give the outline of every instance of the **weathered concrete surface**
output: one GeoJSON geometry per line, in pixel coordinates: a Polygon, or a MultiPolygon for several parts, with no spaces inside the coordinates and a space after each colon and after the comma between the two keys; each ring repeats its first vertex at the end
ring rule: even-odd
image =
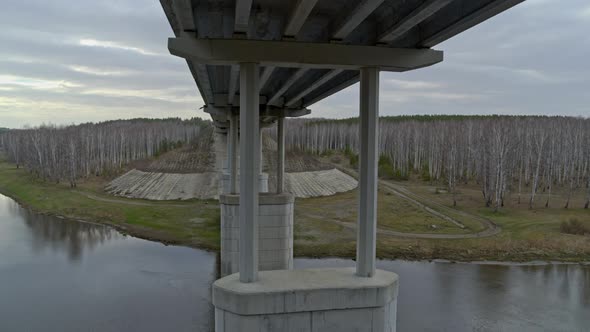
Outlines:
{"type": "Polygon", "coordinates": [[[304,198],[310,197],[329,196],[340,192],[344,192],[352,190],[356,188],[358,183],[354,178],[336,169],[331,169],[329,170],[324,170],[307,172],[287,173],[285,175],[285,191],[292,193],[297,197],[304,198]]]}
{"type": "MultiPolygon", "coordinates": [[[[284,194],[259,194],[259,217],[258,221],[259,229],[259,270],[291,269],[293,265],[293,212],[294,196],[285,192],[284,194]]],[[[223,276],[235,273],[239,270],[239,195],[220,195],[221,215],[221,275],[223,276]]]]}
{"type": "MultiPolygon", "coordinates": [[[[228,173],[222,173],[220,180],[220,194],[231,194],[231,175],[228,173]]],[[[269,192],[269,175],[266,173],[261,173],[258,180],[259,190],[260,193],[264,193],[269,192]]],[[[238,176],[238,185],[236,193],[239,193],[239,173],[238,176]]]]}
{"type": "MultiPolygon", "coordinates": [[[[211,132],[202,136],[202,142],[194,146],[171,151],[144,165],[138,164],[139,168],[130,171],[109,183],[105,189],[112,194],[123,197],[156,200],[217,199],[220,194],[229,192],[229,172],[227,168],[227,144],[225,136],[211,132]]],[[[352,190],[357,187],[357,180],[328,164],[322,163],[312,156],[301,152],[288,152],[286,160],[285,191],[291,193],[296,197],[302,198],[328,196],[352,190]]],[[[263,147],[262,170],[259,181],[261,192],[276,192],[276,161],[277,145],[270,135],[264,134],[262,138],[263,147]]]]}
{"type": "MultiPolygon", "coordinates": [[[[194,174],[183,174],[148,172],[144,172],[137,170],[131,170],[108,184],[105,189],[114,195],[131,198],[139,198],[153,200],[183,200],[195,198],[200,199],[217,199],[224,184],[219,173],[213,172],[194,174]]],[[[301,198],[327,196],[351,190],[357,187],[357,181],[350,176],[336,169],[309,172],[285,173],[285,190],[297,197],[301,198]]],[[[261,179],[260,187],[273,192],[274,183],[270,184],[275,179],[264,174],[261,179]]]]}
{"type": "Polygon", "coordinates": [[[316,269],[269,271],[260,272],[258,281],[254,283],[240,283],[238,275],[234,274],[220,279],[213,284],[212,299],[216,311],[215,315],[216,331],[391,331],[395,331],[398,287],[398,276],[394,273],[378,270],[373,278],[356,277],[354,268],[323,268],[316,269]]]}
{"type": "Polygon", "coordinates": [[[105,189],[109,192],[117,196],[155,200],[186,200],[195,198],[202,199],[212,199],[218,197],[219,183],[218,173],[212,172],[193,174],[182,174],[164,173],[144,172],[133,169],[109,183],[105,189]]]}
{"type": "MultiPolygon", "coordinates": [[[[128,172],[109,183],[105,190],[117,196],[156,200],[217,199],[220,194],[229,192],[229,173],[227,161],[227,147],[226,136],[211,132],[203,134],[198,144],[168,152],[151,162],[137,162],[137,168],[128,172]]],[[[357,180],[327,164],[322,163],[312,156],[301,152],[288,152],[286,160],[285,191],[301,198],[327,196],[357,188],[357,180]]],[[[259,182],[261,192],[274,192],[276,187],[276,155],[277,145],[270,135],[262,134],[262,171],[259,182]]]]}

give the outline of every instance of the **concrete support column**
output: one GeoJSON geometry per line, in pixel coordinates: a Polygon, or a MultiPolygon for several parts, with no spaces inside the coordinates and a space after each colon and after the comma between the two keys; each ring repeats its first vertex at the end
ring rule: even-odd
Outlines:
{"type": "Polygon", "coordinates": [[[230,193],[235,195],[238,191],[238,182],[237,180],[238,176],[237,172],[238,168],[237,161],[238,132],[238,115],[231,113],[230,118],[229,142],[230,152],[229,162],[230,182],[230,193]]]}
{"type": "Polygon", "coordinates": [[[262,126],[259,126],[259,148],[260,168],[261,174],[264,165],[263,146],[263,130],[262,126]]]}
{"type": "Polygon", "coordinates": [[[231,150],[232,148],[229,134],[229,130],[225,135],[224,133],[225,138],[225,142],[226,152],[223,169],[224,173],[225,173],[229,174],[231,167],[231,150]]]}
{"type": "Polygon", "coordinates": [[[361,277],[371,277],[375,275],[376,267],[376,242],[377,188],[378,142],[379,90],[379,69],[373,67],[361,68],[360,75],[360,150],[359,162],[360,166],[359,175],[359,204],[356,259],[356,274],[361,277]]]}
{"type": "Polygon", "coordinates": [[[260,171],[260,142],[259,119],[259,65],[255,63],[240,63],[240,191],[239,220],[240,224],[239,249],[239,278],[242,283],[256,282],[258,278],[258,205],[259,192],[258,179],[260,171]]]}
{"type": "Polygon", "coordinates": [[[278,118],[277,125],[277,141],[278,147],[277,152],[278,150],[277,161],[277,193],[279,194],[284,191],[284,183],[285,161],[285,137],[284,126],[285,118],[281,116],[278,118]]]}
{"type": "Polygon", "coordinates": [[[223,174],[228,172],[229,160],[228,161],[229,155],[229,144],[228,137],[226,134],[222,133],[218,133],[215,135],[217,135],[220,141],[220,148],[225,148],[225,155],[219,160],[221,161],[220,166],[223,174]]]}

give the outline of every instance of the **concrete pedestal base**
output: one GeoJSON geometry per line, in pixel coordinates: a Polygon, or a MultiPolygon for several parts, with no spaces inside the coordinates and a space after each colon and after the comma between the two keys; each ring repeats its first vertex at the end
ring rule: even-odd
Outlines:
{"type": "MultiPolygon", "coordinates": [[[[293,263],[293,214],[294,196],[288,193],[280,194],[267,194],[259,194],[259,270],[275,270],[292,269],[293,263]]],[[[224,276],[238,272],[239,266],[239,195],[220,195],[221,215],[221,275],[224,276]]]]}
{"type": "MultiPolygon", "coordinates": [[[[226,193],[224,194],[230,193],[231,189],[231,178],[229,172],[222,172],[220,179],[221,183],[220,182],[221,193],[226,193]]],[[[263,193],[267,193],[269,191],[268,186],[268,181],[269,177],[268,173],[261,173],[259,176],[259,182],[258,180],[259,188],[259,192],[263,193]]],[[[238,177],[238,194],[239,192],[239,175],[238,177]]]]}
{"type": "Polygon", "coordinates": [[[217,280],[212,286],[212,298],[215,309],[215,332],[251,331],[262,332],[280,331],[285,332],[291,331],[306,332],[326,331],[349,332],[355,331],[390,332],[396,331],[396,319],[398,284],[398,276],[394,273],[378,270],[373,278],[356,277],[354,268],[325,268],[300,270],[264,271],[259,273],[259,281],[252,283],[240,283],[238,273],[217,280]]]}

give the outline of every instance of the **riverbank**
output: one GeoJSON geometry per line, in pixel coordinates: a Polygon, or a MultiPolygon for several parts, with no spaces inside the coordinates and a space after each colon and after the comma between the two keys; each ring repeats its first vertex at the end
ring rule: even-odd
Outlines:
{"type": "MultiPolygon", "coordinates": [[[[127,234],[168,244],[174,244],[219,251],[219,210],[217,201],[192,200],[188,201],[156,202],[113,197],[104,193],[102,189],[108,179],[96,178],[82,181],[77,188],[71,189],[65,184],[48,183],[33,179],[25,171],[7,163],[0,163],[0,192],[39,213],[110,225],[127,234]]],[[[558,223],[539,227],[527,221],[528,226],[514,221],[504,213],[497,216],[488,216],[503,229],[502,233],[488,237],[465,239],[425,239],[401,238],[383,233],[378,235],[377,256],[384,259],[424,260],[443,259],[454,261],[559,261],[574,262],[590,260],[590,237],[559,234],[558,223]]],[[[354,191],[328,197],[297,200],[295,212],[295,255],[310,257],[355,257],[355,229],[347,226],[354,225],[356,218],[356,197],[354,191]]],[[[382,187],[379,194],[379,227],[386,230],[444,234],[480,232],[482,225],[466,218],[460,219],[466,226],[463,230],[452,223],[433,216],[417,208],[401,197],[393,195],[382,187]]],[[[567,215],[579,213],[571,209],[567,215]]]]}
{"type": "Polygon", "coordinates": [[[126,234],[167,244],[176,244],[212,250],[219,250],[219,209],[216,201],[152,202],[114,197],[102,194],[102,187],[106,183],[106,179],[96,178],[83,181],[73,190],[67,184],[57,183],[50,183],[35,179],[24,170],[4,162],[0,162],[0,193],[10,197],[23,206],[41,214],[59,216],[65,218],[109,225],[126,234]]]}

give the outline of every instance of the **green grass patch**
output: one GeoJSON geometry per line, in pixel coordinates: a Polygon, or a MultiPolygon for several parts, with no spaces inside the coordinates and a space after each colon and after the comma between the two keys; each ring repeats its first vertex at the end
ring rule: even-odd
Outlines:
{"type": "MultiPolygon", "coordinates": [[[[462,229],[443,219],[435,217],[410,202],[383,190],[379,190],[378,223],[380,228],[404,232],[444,234],[474,233],[480,230],[482,226],[473,216],[489,219],[502,227],[502,233],[492,237],[454,240],[410,239],[379,235],[377,253],[380,258],[401,259],[502,260],[522,261],[535,260],[590,261],[590,240],[587,236],[566,234],[562,232],[561,224],[575,218],[586,227],[590,227],[590,213],[582,208],[560,209],[560,197],[556,195],[554,207],[528,210],[525,205],[509,204],[498,212],[482,207],[480,193],[477,188],[459,187],[458,208],[453,208],[450,194],[441,192],[435,195],[435,187],[426,185],[420,179],[403,182],[405,188],[422,198],[424,203],[438,211],[449,215],[467,225],[467,229],[462,229]]],[[[65,184],[46,183],[33,178],[25,171],[7,163],[0,162],[0,192],[9,196],[38,212],[114,225],[125,232],[141,237],[171,243],[218,250],[220,233],[218,201],[193,200],[189,201],[157,202],[113,197],[104,193],[102,189],[107,180],[102,178],[93,178],[82,181],[74,191],[65,184]],[[90,194],[102,200],[89,198],[90,194]]],[[[354,257],[356,242],[356,232],[348,226],[357,222],[357,192],[353,191],[326,197],[296,200],[295,211],[294,249],[296,255],[319,257],[329,256],[354,257]],[[339,224],[333,220],[346,223],[339,224]]]]}
{"type": "Polygon", "coordinates": [[[33,178],[24,170],[3,162],[0,166],[0,191],[13,198],[22,204],[40,213],[63,216],[68,218],[110,224],[134,235],[166,242],[203,247],[213,249],[219,249],[219,209],[217,204],[210,201],[203,201],[193,200],[185,202],[151,202],[112,197],[103,193],[97,179],[81,182],[76,190],[71,190],[68,185],[43,182],[33,178]],[[108,201],[92,199],[84,194],[88,193],[108,201]]]}

